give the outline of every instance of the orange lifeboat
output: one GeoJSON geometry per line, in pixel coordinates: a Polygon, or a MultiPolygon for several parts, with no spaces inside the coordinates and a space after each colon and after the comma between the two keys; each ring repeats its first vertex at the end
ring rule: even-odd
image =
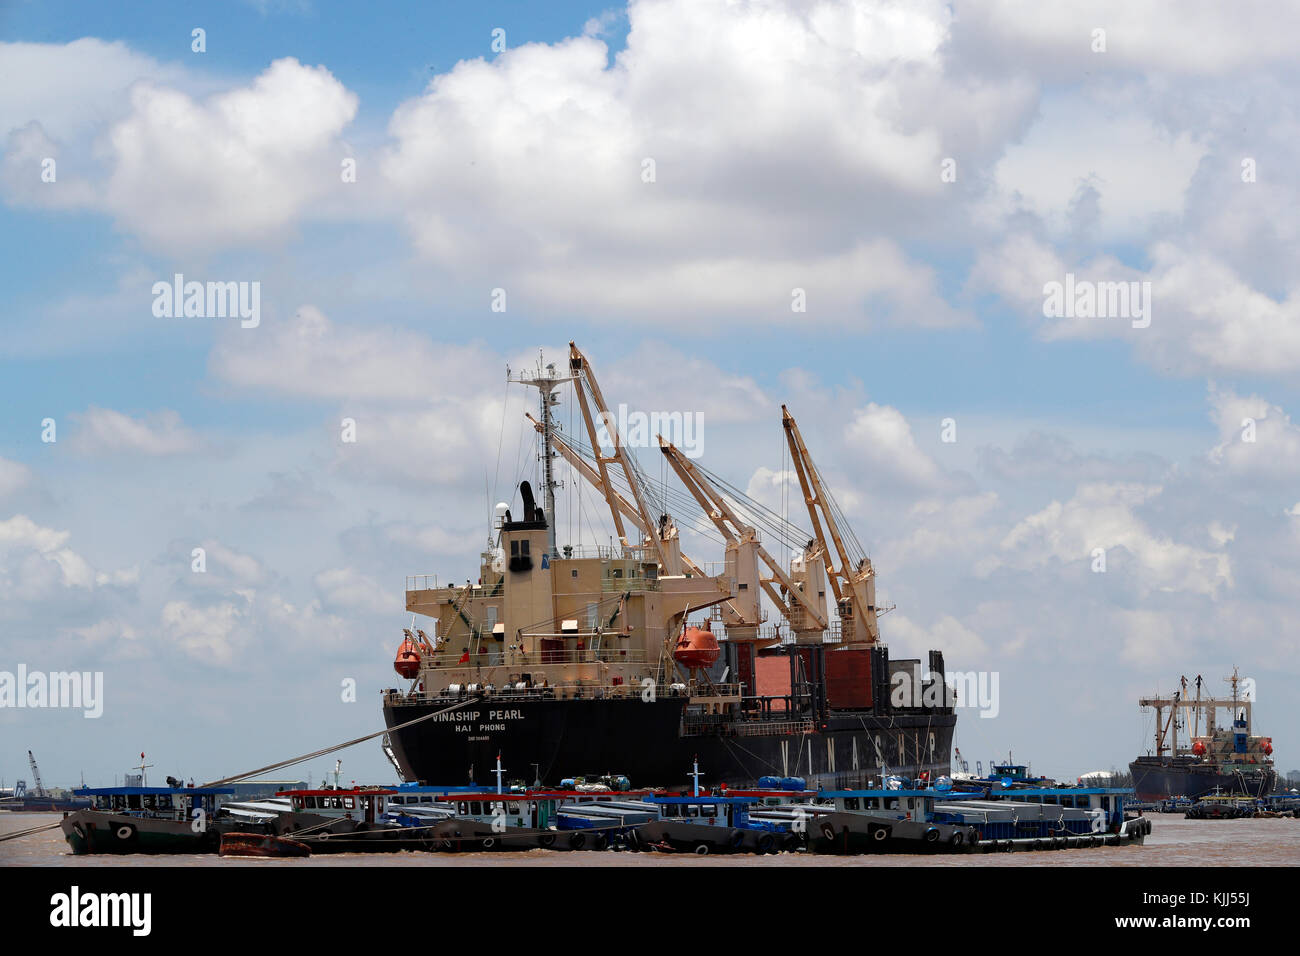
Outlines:
{"type": "Polygon", "coordinates": [[[707,668],[717,661],[720,654],[720,649],[716,638],[711,631],[709,622],[706,621],[704,628],[687,627],[678,641],[674,653],[674,660],[688,668],[707,668]]]}
{"type": "Polygon", "coordinates": [[[1206,745],[1202,741],[1198,740],[1194,742],[1192,749],[1193,753],[1197,756],[1204,756],[1207,751],[1206,745]]]}
{"type": "Polygon", "coordinates": [[[1263,751],[1266,756],[1271,756],[1273,749],[1271,741],[1271,738],[1264,738],[1263,740],[1262,747],[1263,751]]]}
{"type": "Polygon", "coordinates": [[[408,636],[404,639],[397,652],[394,663],[394,667],[399,676],[406,679],[413,679],[418,673],[421,661],[421,656],[414,640],[410,637],[408,631],[408,636]]]}

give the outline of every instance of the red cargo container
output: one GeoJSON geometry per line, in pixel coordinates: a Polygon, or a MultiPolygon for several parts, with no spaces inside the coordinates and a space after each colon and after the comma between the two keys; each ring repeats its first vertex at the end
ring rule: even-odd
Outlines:
{"type": "Polygon", "coordinates": [[[833,709],[871,709],[873,703],[870,650],[863,648],[829,650],[825,655],[827,697],[828,705],[833,709]]]}

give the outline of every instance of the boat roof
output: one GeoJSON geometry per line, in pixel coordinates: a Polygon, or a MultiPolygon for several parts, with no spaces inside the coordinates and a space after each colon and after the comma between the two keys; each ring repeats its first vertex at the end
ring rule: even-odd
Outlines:
{"type": "Polygon", "coordinates": [[[146,795],[211,795],[234,794],[235,790],[231,788],[203,787],[176,788],[166,787],[108,787],[106,788],[82,788],[74,789],[73,793],[79,796],[146,795]]]}
{"type": "Polygon", "coordinates": [[[756,802],[761,798],[754,796],[731,796],[695,795],[660,795],[652,794],[644,797],[645,802],[675,804],[712,804],[716,805],[751,804],[756,802]]]}
{"type": "Polygon", "coordinates": [[[993,796],[1012,800],[1027,796],[1092,795],[1134,795],[1135,791],[1131,788],[1077,787],[1031,788],[998,789],[987,793],[981,790],[971,791],[929,791],[945,799],[988,799],[993,796]]]}
{"type": "Polygon", "coordinates": [[[398,791],[382,788],[356,788],[354,789],[308,789],[279,791],[276,796],[325,796],[329,797],[348,796],[378,796],[394,794],[398,791]]]}

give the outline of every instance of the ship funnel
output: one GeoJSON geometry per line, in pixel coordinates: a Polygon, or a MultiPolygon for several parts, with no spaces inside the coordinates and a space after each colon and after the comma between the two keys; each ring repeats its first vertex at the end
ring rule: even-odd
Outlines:
{"type": "Polygon", "coordinates": [[[525,522],[531,522],[537,520],[536,515],[536,508],[535,501],[530,483],[526,480],[521,482],[519,487],[523,505],[524,512],[523,517],[525,522]]]}

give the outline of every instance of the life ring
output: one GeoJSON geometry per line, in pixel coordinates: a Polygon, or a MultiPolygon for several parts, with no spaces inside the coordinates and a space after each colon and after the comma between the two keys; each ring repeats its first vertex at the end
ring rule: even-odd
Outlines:
{"type": "Polygon", "coordinates": [[[820,826],[821,831],[824,838],[829,841],[834,841],[836,837],[833,825],[828,822],[824,822],[820,826]]]}
{"type": "Polygon", "coordinates": [[[326,831],[321,833],[319,837],[320,841],[324,842],[329,840],[331,835],[329,831],[326,831]]]}
{"type": "Polygon", "coordinates": [[[79,838],[85,839],[85,832],[80,823],[76,823],[73,827],[74,832],[79,838]]]}
{"type": "Polygon", "coordinates": [[[929,827],[924,834],[924,842],[933,844],[938,841],[941,833],[937,827],[929,827]]]}
{"type": "Polygon", "coordinates": [[[117,827],[115,831],[115,835],[119,840],[126,841],[130,840],[136,836],[136,828],[132,825],[128,824],[124,824],[117,827]]]}
{"type": "Polygon", "coordinates": [[[494,837],[486,837],[481,842],[481,848],[485,850],[490,850],[496,845],[496,841],[494,837]]]}
{"type": "Polygon", "coordinates": [[[569,840],[570,849],[579,850],[583,848],[586,842],[586,835],[581,832],[577,832],[572,834],[569,840]]]}
{"type": "Polygon", "coordinates": [[[698,855],[708,855],[710,852],[710,848],[709,844],[701,842],[695,848],[694,852],[698,855]]]}
{"type": "Polygon", "coordinates": [[[773,852],[775,848],[775,837],[769,833],[765,833],[758,839],[757,848],[760,854],[765,854],[773,852]]]}
{"type": "Polygon", "coordinates": [[[884,827],[877,827],[871,834],[873,840],[880,842],[886,840],[889,834],[889,830],[884,827]]]}
{"type": "Polygon", "coordinates": [[[442,849],[446,851],[450,851],[454,849],[454,844],[452,840],[444,838],[441,842],[442,849]]]}
{"type": "Polygon", "coordinates": [[[556,835],[553,833],[544,833],[539,838],[539,845],[544,848],[549,848],[553,846],[556,840],[556,835]]]}

